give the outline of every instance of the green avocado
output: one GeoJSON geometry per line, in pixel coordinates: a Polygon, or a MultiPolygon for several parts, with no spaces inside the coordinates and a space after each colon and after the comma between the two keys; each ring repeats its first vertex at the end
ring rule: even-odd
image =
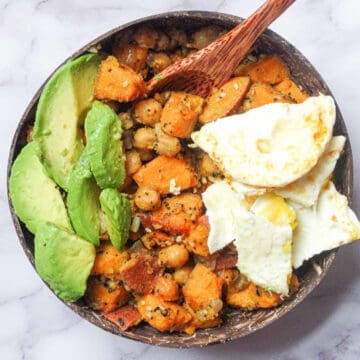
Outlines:
{"type": "Polygon", "coordinates": [[[35,266],[40,276],[53,290],[60,298],[66,301],[75,301],[85,294],[87,281],[95,259],[95,248],[93,245],[65,229],[61,228],[49,223],[40,224],[34,240],[35,244],[35,266]]]}
{"type": "Polygon", "coordinates": [[[67,203],[68,210],[71,222],[77,234],[95,245],[99,245],[100,221],[100,204],[99,200],[100,190],[90,170],[90,165],[86,149],[85,149],[75,166],[70,176],[67,203]]]}
{"type": "Polygon", "coordinates": [[[123,184],[125,177],[125,163],[122,148],[121,136],[122,134],[121,124],[117,115],[110,107],[100,102],[95,101],[87,115],[85,122],[85,131],[87,142],[87,149],[92,171],[98,184],[102,189],[109,188],[118,188],[123,184]]]}
{"type": "Polygon", "coordinates": [[[87,112],[91,106],[93,99],[94,84],[101,58],[98,54],[87,54],[69,62],[59,68],[46,84],[42,92],[37,109],[34,130],[34,139],[39,143],[43,156],[44,164],[49,174],[59,186],[68,191],[68,184],[70,175],[73,167],[82,153],[84,146],[82,142],[80,128],[83,124],[87,112]]]}
{"type": "Polygon", "coordinates": [[[101,192],[100,197],[101,208],[105,215],[106,228],[109,234],[110,239],[114,247],[119,250],[124,246],[127,240],[129,235],[129,231],[131,223],[132,211],[131,206],[129,201],[125,195],[121,194],[115,189],[108,188],[101,192]]]}
{"type": "Polygon", "coordinates": [[[48,176],[40,160],[40,150],[38,144],[32,141],[24,147],[16,159],[12,167],[9,182],[9,193],[15,212],[22,222],[24,222],[29,231],[35,234],[40,224],[47,221],[63,227],[72,230],[61,193],[55,182],[48,176]]]}

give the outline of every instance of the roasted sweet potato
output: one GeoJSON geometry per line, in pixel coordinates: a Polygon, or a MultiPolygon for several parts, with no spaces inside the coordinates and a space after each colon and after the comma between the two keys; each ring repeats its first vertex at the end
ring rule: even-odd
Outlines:
{"type": "Polygon", "coordinates": [[[190,275],[188,280],[182,290],[184,295],[185,301],[192,309],[196,311],[206,307],[211,306],[219,300],[221,301],[222,292],[223,280],[220,278],[207,267],[205,265],[198,263],[194,268],[190,275]]]}
{"type": "Polygon", "coordinates": [[[271,308],[276,306],[281,303],[281,299],[279,294],[274,292],[269,292],[251,282],[249,282],[243,289],[239,290],[229,287],[228,292],[226,299],[227,303],[234,306],[247,310],[251,311],[260,308],[271,308]]]}
{"type": "Polygon", "coordinates": [[[163,109],[160,122],[163,131],[168,135],[180,138],[185,138],[189,137],[194,128],[202,109],[204,103],[204,99],[198,96],[182,92],[172,92],[170,97],[163,109]]]}
{"type": "Polygon", "coordinates": [[[192,224],[190,228],[189,233],[185,238],[184,236],[183,242],[188,250],[188,251],[201,256],[205,257],[209,256],[209,251],[207,243],[209,232],[209,227],[206,216],[201,216],[196,223],[197,224],[192,224]]]}
{"type": "Polygon", "coordinates": [[[156,246],[158,246],[162,248],[172,245],[175,243],[175,236],[167,234],[161,231],[156,231],[157,230],[144,234],[141,238],[141,240],[143,244],[147,249],[151,249],[156,246]]]}
{"type": "Polygon", "coordinates": [[[122,47],[121,44],[115,43],[112,50],[114,55],[120,63],[124,64],[132,68],[135,72],[139,72],[146,67],[146,62],[148,54],[148,50],[135,44],[128,44],[122,47]]]}
{"type": "Polygon", "coordinates": [[[103,314],[105,318],[112,322],[117,326],[123,331],[124,331],[133,326],[135,326],[140,323],[141,319],[141,315],[138,310],[131,305],[126,305],[113,312],[103,314]]]}
{"type": "Polygon", "coordinates": [[[141,76],[128,66],[120,63],[118,61],[114,56],[109,56],[101,62],[95,83],[94,95],[96,99],[107,100],[115,100],[121,102],[127,102],[132,101],[144,94],[145,86],[144,82],[141,76]]]}
{"type": "Polygon", "coordinates": [[[190,322],[191,318],[191,314],[180,305],[162,300],[160,297],[153,295],[145,295],[139,299],[137,306],[142,318],[146,321],[153,327],[160,331],[180,331],[190,322]]]}
{"type": "Polygon", "coordinates": [[[179,288],[177,283],[173,278],[171,274],[164,274],[164,275],[158,278],[157,281],[154,291],[154,294],[161,298],[162,300],[169,301],[177,301],[179,297],[179,288]]]}
{"type": "Polygon", "coordinates": [[[100,275],[111,276],[119,274],[121,266],[124,264],[129,257],[129,253],[125,250],[120,251],[116,249],[108,242],[103,241],[97,248],[96,251],[96,256],[94,264],[91,273],[93,275],[100,275]]]}
{"type": "Polygon", "coordinates": [[[174,234],[188,234],[193,224],[202,213],[204,209],[201,196],[197,194],[188,193],[184,193],[179,195],[164,199],[162,205],[159,209],[145,215],[139,215],[144,225],[147,227],[151,226],[174,234]]]}
{"type": "Polygon", "coordinates": [[[93,309],[101,311],[107,313],[112,311],[125,304],[129,297],[129,293],[125,290],[124,286],[120,284],[117,280],[102,278],[96,276],[89,278],[86,292],[85,297],[85,303],[93,309]]]}
{"type": "Polygon", "coordinates": [[[164,269],[159,266],[157,257],[155,257],[143,251],[141,252],[137,252],[135,256],[134,256],[123,265],[120,271],[121,277],[124,284],[127,289],[132,292],[136,295],[142,295],[147,294],[152,292],[156,284],[157,280],[163,273],[164,269]]]}
{"type": "Polygon", "coordinates": [[[250,78],[246,76],[244,77],[236,77],[232,78],[224,84],[221,88],[217,90],[208,98],[205,106],[204,107],[203,111],[199,117],[199,122],[203,124],[207,123],[231,114],[235,112],[238,108],[241,102],[245,96],[250,86],[250,78]]]}
{"type": "Polygon", "coordinates": [[[195,329],[204,328],[209,328],[219,326],[222,322],[218,311],[216,311],[212,308],[207,308],[201,309],[195,312],[189,305],[185,303],[184,308],[191,314],[192,318],[189,324],[183,330],[186,334],[191,335],[197,330],[195,329]]]}
{"type": "Polygon", "coordinates": [[[270,85],[266,83],[262,82],[256,82],[251,86],[249,91],[246,96],[241,109],[242,111],[246,111],[261,106],[271,103],[277,103],[275,102],[286,103],[292,103],[294,102],[291,98],[275,89],[270,85]]]}
{"type": "Polygon", "coordinates": [[[288,78],[285,79],[275,86],[275,89],[284,94],[292,99],[297,103],[301,103],[307,99],[308,98],[308,94],[303,90],[299,88],[297,84],[295,82],[288,78]]]}
{"type": "Polygon", "coordinates": [[[175,185],[180,190],[188,189],[197,185],[197,180],[195,172],[189,164],[188,165],[184,159],[180,159],[159,155],[151,161],[144,165],[134,174],[133,178],[139,187],[141,186],[151,188],[162,194],[167,194],[171,192],[171,185],[170,181],[173,181],[175,185]]]}
{"type": "Polygon", "coordinates": [[[280,57],[276,55],[271,55],[260,58],[258,61],[250,63],[241,69],[238,75],[243,76],[249,76],[252,82],[262,81],[268,83],[272,85],[277,84],[285,79],[290,77],[290,72],[288,67],[284,61],[280,57]]]}

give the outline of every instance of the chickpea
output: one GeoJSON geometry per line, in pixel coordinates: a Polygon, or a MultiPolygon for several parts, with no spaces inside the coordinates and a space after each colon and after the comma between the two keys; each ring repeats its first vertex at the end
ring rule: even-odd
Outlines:
{"type": "Polygon", "coordinates": [[[149,98],[138,102],[135,106],[134,111],[134,113],[136,121],[149,126],[152,126],[160,121],[162,111],[162,107],[160,103],[154,99],[153,98],[149,98]]]}
{"type": "Polygon", "coordinates": [[[134,125],[134,122],[132,118],[130,113],[128,112],[122,112],[124,113],[119,113],[118,116],[121,122],[122,128],[122,129],[127,130],[131,129],[134,125]]]}
{"type": "Polygon", "coordinates": [[[126,162],[125,160],[126,173],[130,175],[135,173],[142,165],[141,159],[139,154],[137,151],[133,150],[126,153],[126,162]]]}
{"type": "Polygon", "coordinates": [[[113,53],[115,57],[119,60],[119,62],[127,65],[132,68],[135,72],[139,72],[146,67],[146,62],[148,53],[147,49],[134,44],[130,44],[123,47],[115,46],[113,48],[113,53]]]}
{"type": "Polygon", "coordinates": [[[156,135],[155,130],[151,128],[147,128],[143,127],[144,128],[140,128],[135,132],[134,137],[134,146],[139,149],[142,150],[151,150],[154,148],[154,144],[156,141],[156,135]]]}
{"type": "Polygon", "coordinates": [[[133,37],[137,44],[142,47],[145,48],[155,48],[159,36],[158,32],[151,27],[149,26],[143,26],[139,28],[138,28],[134,34],[133,37]]]}
{"type": "Polygon", "coordinates": [[[154,148],[156,152],[160,155],[168,156],[173,157],[177,155],[181,150],[181,144],[178,138],[168,135],[162,131],[160,123],[155,125],[155,130],[157,137],[157,141],[155,144],[154,148]]]}
{"type": "Polygon", "coordinates": [[[215,163],[210,157],[208,154],[204,154],[201,159],[199,165],[199,171],[201,176],[215,176],[219,174],[220,173],[219,169],[215,163]]]}
{"type": "Polygon", "coordinates": [[[183,245],[175,244],[161,250],[159,253],[159,258],[162,264],[163,263],[166,267],[171,268],[181,268],[189,259],[189,253],[183,245]]]}
{"type": "Polygon", "coordinates": [[[153,55],[150,59],[149,63],[150,67],[152,67],[155,74],[160,72],[173,63],[172,62],[171,58],[165,53],[161,52],[159,53],[153,54],[153,55]]]}
{"type": "Polygon", "coordinates": [[[149,161],[153,159],[155,155],[154,154],[151,150],[141,150],[140,149],[139,154],[141,161],[149,161]]]}
{"type": "Polygon", "coordinates": [[[173,275],[174,279],[179,285],[184,286],[187,281],[193,268],[190,266],[183,266],[183,267],[176,269],[173,275]]]}
{"type": "Polygon", "coordinates": [[[177,283],[172,277],[170,274],[164,274],[164,276],[158,278],[157,282],[155,286],[154,293],[162,299],[166,301],[174,301],[178,300],[179,296],[179,288],[177,283]]]}
{"type": "Polygon", "coordinates": [[[192,37],[191,46],[192,48],[201,49],[205,47],[215,40],[223,34],[223,30],[220,28],[216,26],[206,26],[208,27],[203,27],[193,34],[192,37]]]}
{"type": "Polygon", "coordinates": [[[174,48],[178,46],[186,47],[188,41],[186,33],[182,30],[180,30],[175,28],[171,28],[168,30],[168,34],[170,37],[171,43],[171,47],[174,48]]]}
{"type": "Polygon", "coordinates": [[[161,201],[160,194],[156,191],[152,189],[145,187],[139,187],[135,194],[135,203],[138,208],[145,211],[150,211],[155,209],[161,206],[161,201]]]}
{"type": "Polygon", "coordinates": [[[170,49],[171,41],[168,35],[161,31],[158,31],[158,38],[156,44],[156,50],[161,51],[168,50],[170,49]]]}

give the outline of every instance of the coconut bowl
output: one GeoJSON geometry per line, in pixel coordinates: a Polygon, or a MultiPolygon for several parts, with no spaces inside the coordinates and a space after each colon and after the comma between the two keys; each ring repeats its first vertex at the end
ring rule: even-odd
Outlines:
{"type": "MultiPolygon", "coordinates": [[[[232,308],[225,308],[223,316],[224,322],[220,327],[205,329],[199,329],[193,336],[177,333],[161,333],[143,323],[139,326],[126,331],[122,331],[98,313],[88,308],[82,300],[72,303],[62,301],[76,313],[88,321],[101,328],[117,335],[145,343],[163,346],[179,348],[201,347],[211,344],[222,343],[243,337],[268,325],[287,313],[303,300],[317,286],[327,273],[336,255],[336,249],[317,256],[303,265],[297,272],[301,283],[299,291],[274,309],[261,310],[246,312],[232,308]]],[[[139,19],[116,28],[98,37],[66,59],[64,63],[85,53],[95,46],[100,44],[103,50],[109,49],[113,39],[132,27],[148,24],[159,28],[173,26],[189,31],[208,25],[218,25],[227,29],[231,29],[243,20],[236,16],[214,12],[194,11],[182,11],[161,14],[139,19]]],[[[261,53],[278,53],[288,65],[292,75],[297,81],[309,94],[314,95],[321,93],[331,95],[331,91],[319,74],[306,58],[292,45],[283,38],[271,30],[266,30],[255,44],[257,50],[261,53]]],[[[344,151],[336,166],[334,181],[337,188],[342,194],[346,195],[351,203],[353,170],[351,148],[345,125],[338,107],[334,135],[345,135],[347,139],[344,151]]],[[[35,94],[25,111],[20,121],[13,138],[8,161],[7,178],[9,179],[11,167],[17,155],[26,142],[26,131],[29,126],[33,125],[38,101],[46,81],[35,94]]],[[[23,249],[30,262],[34,267],[34,254],[33,235],[28,232],[16,215],[9,199],[9,205],[17,234],[23,249]]]]}

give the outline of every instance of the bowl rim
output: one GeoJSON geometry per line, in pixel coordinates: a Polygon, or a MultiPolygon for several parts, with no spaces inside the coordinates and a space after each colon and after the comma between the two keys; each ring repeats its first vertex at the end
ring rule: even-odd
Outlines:
{"type": "MultiPolygon", "coordinates": [[[[26,108],[15,130],[10,147],[7,165],[7,191],[8,203],[13,223],[20,243],[27,257],[35,271],[34,256],[32,252],[26,244],[26,238],[19,219],[15,213],[10,197],[9,186],[9,181],[12,165],[16,157],[16,151],[22,131],[27,122],[32,110],[35,108],[44,87],[48,81],[60,67],[69,61],[87,52],[96,45],[107,40],[119,32],[131,27],[149,22],[158,20],[182,18],[186,17],[194,21],[197,17],[201,17],[219,22],[231,23],[235,26],[239,22],[243,21],[243,18],[230,14],[212,11],[206,11],[193,10],[189,11],[175,11],[160,13],[136,19],[113,28],[92,40],[68,57],[52,71],[35,93],[26,108]]],[[[152,339],[141,335],[126,331],[120,331],[112,327],[107,326],[104,321],[97,316],[88,316],[80,305],[62,300],[55,294],[45,281],[41,280],[59,300],[81,317],[99,327],[107,331],[122,337],[148,344],[176,348],[190,348],[228,342],[243,337],[263,328],[286,314],[302,301],[315,289],[325,276],[334,261],[338,249],[335,249],[324,253],[320,257],[326,259],[319,275],[307,285],[305,290],[299,298],[293,300],[287,304],[285,311],[278,313],[274,316],[257,323],[246,332],[228,336],[223,339],[209,339],[207,343],[201,342],[189,343],[186,341],[181,343],[172,341],[168,342],[159,342],[156,337],[152,339]]],[[[336,105],[337,114],[341,120],[342,130],[347,139],[347,164],[346,162],[347,182],[345,192],[351,206],[353,191],[353,161],[350,141],[344,120],[337,104],[336,105]]],[[[311,67],[315,75],[324,85],[330,95],[335,99],[327,85],[317,70],[297,48],[295,48],[292,44],[272,30],[268,29],[264,32],[272,37],[278,42],[282,42],[291,47],[294,52],[307,66],[311,67]]],[[[158,332],[158,337],[162,337],[162,333],[158,332]]],[[[194,338],[189,335],[188,339],[194,338]]]]}

